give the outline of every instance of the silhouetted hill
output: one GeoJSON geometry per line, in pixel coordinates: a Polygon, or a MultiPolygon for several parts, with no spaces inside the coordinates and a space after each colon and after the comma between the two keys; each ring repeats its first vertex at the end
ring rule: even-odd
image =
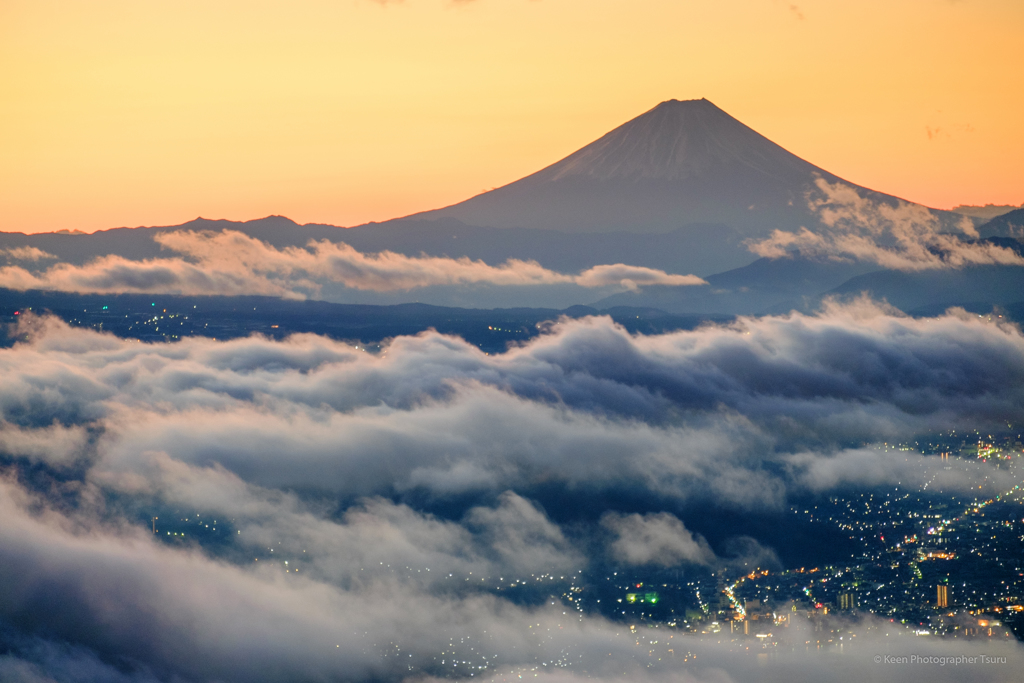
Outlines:
{"type": "MultiPolygon", "coordinates": [[[[676,314],[707,314],[712,313],[737,315],[787,312],[793,310],[809,312],[819,308],[826,297],[851,298],[867,294],[876,299],[883,299],[905,312],[940,312],[951,306],[970,306],[972,310],[991,310],[993,306],[1004,306],[1024,300],[1024,266],[977,266],[909,272],[879,269],[876,264],[804,258],[796,254],[790,257],[773,259],[762,258],[747,266],[706,277],[709,287],[648,287],[636,292],[626,292],[607,297],[592,304],[598,310],[615,305],[655,307],[676,314]]],[[[1024,255],[1024,243],[1010,238],[992,237],[984,240],[1024,255]]]]}
{"type": "Polygon", "coordinates": [[[1011,237],[1019,239],[1024,238],[1024,207],[1001,215],[985,223],[977,229],[981,238],[996,237],[1011,237]]]}
{"type": "Polygon", "coordinates": [[[851,278],[878,269],[874,264],[830,261],[794,256],[774,259],[762,258],[746,266],[706,277],[709,287],[648,287],[636,292],[626,292],[607,297],[591,305],[600,308],[618,305],[654,307],[677,314],[706,314],[712,312],[735,315],[756,314],[782,306],[787,310],[794,308],[805,310],[810,302],[817,304],[819,294],[836,288],[851,278]]]}
{"type": "Polygon", "coordinates": [[[925,308],[933,310],[944,309],[952,306],[981,305],[988,307],[1011,304],[1024,300],[1024,267],[990,266],[974,266],[959,270],[929,271],[916,272],[882,271],[867,274],[853,278],[826,294],[843,297],[858,296],[866,292],[876,299],[883,299],[900,309],[909,312],[925,308]]]}

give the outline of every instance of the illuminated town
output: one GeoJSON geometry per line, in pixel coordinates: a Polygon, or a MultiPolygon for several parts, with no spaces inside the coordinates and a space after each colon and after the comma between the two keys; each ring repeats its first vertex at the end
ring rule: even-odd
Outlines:
{"type": "MultiPolygon", "coordinates": [[[[845,563],[791,569],[682,566],[660,569],[592,567],[570,574],[532,574],[528,576],[442,576],[437,579],[453,591],[487,591],[518,604],[562,608],[563,619],[581,622],[585,615],[599,614],[623,627],[620,636],[635,641],[639,659],[656,662],[669,656],[682,665],[697,661],[697,643],[710,640],[722,647],[770,652],[784,644],[792,651],[792,632],[797,632],[807,652],[853,647],[858,637],[873,636],[1012,640],[1024,634],[1024,494],[1018,485],[987,499],[933,491],[930,483],[914,491],[894,490],[826,496],[813,505],[792,507],[788,513],[806,522],[843,530],[860,550],[845,563]],[[892,624],[891,632],[878,633],[882,624],[892,624]]],[[[1019,471],[1022,448],[1019,434],[998,436],[948,433],[931,444],[878,445],[896,452],[918,448],[952,468],[975,460],[994,470],[1019,471]]],[[[215,553],[220,546],[229,552],[228,538],[240,534],[228,520],[207,519],[199,512],[165,512],[152,522],[157,536],[167,543],[197,542],[215,553]]],[[[459,634],[435,659],[432,674],[496,675],[489,661],[488,634],[459,634]]],[[[249,561],[276,566],[285,574],[302,572],[315,549],[296,551],[286,544],[265,546],[249,561]]],[[[375,574],[406,578],[429,575],[430,567],[375,566],[375,574]]],[[[530,671],[572,666],[575,655],[567,651],[563,659],[537,662],[530,671]]],[[[384,647],[384,656],[400,656],[403,647],[397,641],[384,647]]],[[[539,644],[552,625],[537,623],[539,644]]]]}
{"type": "MultiPolygon", "coordinates": [[[[918,633],[954,637],[1008,637],[1024,635],[1024,496],[1019,485],[986,499],[929,492],[927,484],[919,490],[832,495],[808,507],[792,507],[790,513],[812,522],[845,530],[861,549],[848,563],[780,570],[756,568],[744,575],[728,570],[670,583],[662,578],[615,574],[607,579],[622,594],[614,600],[623,619],[665,624],[694,633],[721,633],[764,636],[801,618],[824,623],[863,614],[878,615],[909,626],[918,633]]],[[[972,434],[959,438],[951,432],[941,441],[945,450],[932,454],[952,466],[972,458],[993,467],[1019,472],[1022,451],[1019,433],[996,438],[972,434]]]]}

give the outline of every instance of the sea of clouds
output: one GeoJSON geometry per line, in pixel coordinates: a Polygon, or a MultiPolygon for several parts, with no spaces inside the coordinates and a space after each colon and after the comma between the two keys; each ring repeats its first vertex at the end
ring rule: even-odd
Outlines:
{"type": "MultiPolygon", "coordinates": [[[[19,342],[0,351],[0,634],[0,679],[35,681],[334,681],[419,680],[429,676],[485,679],[707,681],[782,680],[1011,680],[1016,667],[899,669],[880,667],[870,658],[877,650],[949,655],[952,645],[905,636],[899,626],[880,621],[843,659],[806,653],[798,627],[788,633],[788,649],[769,665],[723,644],[630,627],[569,608],[559,599],[530,605],[504,597],[509,582],[547,576],[569,582],[595,561],[630,566],[723,566],[738,559],[691,530],[669,510],[627,511],[597,501],[572,524],[560,522],[530,494],[540,486],[613,500],[618,493],[752,513],[782,511],[793,496],[896,484],[994,495],[1018,484],[1012,471],[969,462],[947,471],[937,458],[869,446],[947,429],[998,429],[1024,420],[1024,338],[1016,327],[956,311],[919,320],[863,299],[807,315],[768,316],[657,336],[632,336],[605,316],[553,322],[540,337],[496,356],[435,332],[393,339],[378,355],[315,335],[218,341],[195,337],[175,343],[138,343],[41,317],[24,318],[12,332],[19,342]],[[227,529],[216,543],[154,535],[149,518],[173,512],[227,529]],[[681,667],[674,656],[689,649],[698,663],[681,667]],[[467,501],[456,514],[441,514],[445,501],[467,501]]],[[[738,537],[748,556],[775,563],[772,548],[738,537]]],[[[1022,662],[1017,645],[1000,644],[985,651],[1022,662]]],[[[957,652],[981,651],[961,642],[957,652]]]]}

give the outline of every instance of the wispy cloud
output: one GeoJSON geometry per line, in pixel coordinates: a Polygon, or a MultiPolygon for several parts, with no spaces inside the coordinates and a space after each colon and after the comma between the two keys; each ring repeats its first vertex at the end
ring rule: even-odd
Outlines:
{"type": "Polygon", "coordinates": [[[0,257],[5,257],[10,260],[35,262],[35,261],[55,259],[58,257],[35,247],[26,246],[7,249],[0,249],[0,257]]]}
{"type": "MultiPolygon", "coordinates": [[[[377,495],[391,491],[429,490],[440,496],[521,488],[536,479],[602,488],[629,485],[674,498],[707,497],[739,507],[778,508],[790,491],[839,486],[848,481],[903,481],[930,476],[934,461],[909,453],[896,469],[892,457],[846,453],[847,444],[898,440],[920,432],[1024,422],[1024,342],[1018,330],[958,314],[924,320],[902,317],[862,301],[809,316],[770,317],[652,337],[631,336],[606,318],[565,321],[523,347],[490,357],[464,341],[432,333],[395,339],[379,358],[318,336],[298,335],[280,343],[258,337],[224,342],[194,338],[172,345],[138,344],[36,318],[20,324],[29,341],[0,353],[4,377],[0,417],[9,424],[0,434],[10,452],[55,465],[75,462],[74,447],[101,449],[102,469],[119,481],[135,481],[140,453],[163,453],[173,461],[201,466],[214,461],[252,484],[276,489],[313,487],[348,497],[377,495]],[[102,428],[88,439],[77,427],[102,428]],[[837,466],[857,459],[857,469],[837,466]]],[[[963,486],[977,486],[964,470],[963,486]]]]}
{"type": "Polygon", "coordinates": [[[818,178],[815,190],[808,198],[809,207],[819,215],[823,228],[812,232],[805,227],[794,233],[775,230],[769,238],[748,244],[751,251],[763,257],[780,258],[795,250],[805,254],[837,259],[871,262],[888,269],[910,271],[966,267],[970,265],[1024,265],[1024,258],[1012,250],[986,242],[973,241],[978,235],[969,219],[965,217],[958,223],[959,234],[944,232],[938,220],[928,208],[896,200],[896,205],[862,196],[854,187],[818,178]]]}
{"type": "MultiPolygon", "coordinates": [[[[159,234],[153,238],[164,248],[182,256],[135,261],[117,256],[104,256],[81,266],[60,262],[38,273],[17,265],[0,268],[0,286],[15,289],[41,289],[87,293],[141,292],[192,295],[222,295],[257,294],[295,298],[316,297],[325,283],[332,283],[358,290],[388,292],[440,286],[472,286],[523,287],[572,284],[590,288],[611,287],[630,290],[645,285],[706,285],[702,278],[623,264],[599,265],[572,276],[547,269],[533,261],[510,260],[496,267],[470,258],[412,257],[387,251],[373,254],[361,253],[345,243],[311,242],[306,248],[290,247],[279,249],[237,231],[212,232],[181,231],[159,234]]],[[[44,258],[35,251],[22,257],[44,258]]]]}

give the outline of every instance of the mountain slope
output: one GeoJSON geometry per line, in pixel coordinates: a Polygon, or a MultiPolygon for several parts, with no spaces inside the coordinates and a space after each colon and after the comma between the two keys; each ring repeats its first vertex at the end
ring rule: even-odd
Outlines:
{"type": "Polygon", "coordinates": [[[810,302],[819,305],[821,293],[832,290],[853,278],[878,269],[876,265],[867,263],[823,261],[794,254],[791,258],[761,258],[748,265],[706,277],[709,286],[688,288],[667,286],[646,287],[634,292],[624,292],[607,297],[590,305],[602,309],[618,306],[639,306],[657,308],[676,314],[707,314],[752,315],[781,307],[787,311],[791,308],[806,310],[810,302]]]}
{"type": "MultiPolygon", "coordinates": [[[[1024,266],[978,265],[956,269],[928,270],[913,272],[881,270],[854,277],[825,295],[846,298],[868,293],[875,299],[884,299],[901,310],[912,312],[924,310],[938,312],[952,306],[968,306],[983,309],[1024,301],[1024,266]]],[[[1024,255],[1024,243],[1011,238],[991,237],[983,240],[1024,255]]]]}
{"type": "Polygon", "coordinates": [[[1024,237],[1024,208],[1020,208],[998,216],[978,227],[978,231],[981,238],[998,237],[1011,237],[1019,239],[1024,237]]]}
{"type": "MultiPolygon", "coordinates": [[[[746,266],[706,277],[709,287],[647,287],[635,292],[624,292],[607,297],[591,304],[594,308],[603,309],[613,306],[626,306],[658,308],[676,314],[724,314],[737,315],[787,312],[794,309],[806,312],[817,310],[828,296],[846,300],[866,294],[877,300],[884,300],[908,313],[926,312],[939,313],[952,306],[965,306],[982,311],[1024,301],[1024,267],[1011,265],[983,265],[909,272],[882,269],[870,262],[823,260],[819,258],[806,258],[797,253],[784,258],[762,258],[746,266]]],[[[994,237],[983,240],[1024,256],[1024,242],[1010,238],[994,237]]]]}

